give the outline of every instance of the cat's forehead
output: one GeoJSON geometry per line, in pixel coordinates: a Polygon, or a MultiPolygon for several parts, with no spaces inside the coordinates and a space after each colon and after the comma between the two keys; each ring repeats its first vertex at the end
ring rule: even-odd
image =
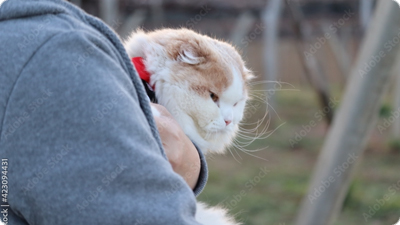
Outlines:
{"type": "MultiPolygon", "coordinates": [[[[232,73],[232,69],[225,61],[221,61],[214,59],[208,59],[210,60],[206,63],[197,67],[193,67],[194,71],[192,72],[197,73],[197,79],[191,79],[191,83],[192,87],[197,87],[201,86],[208,89],[210,91],[218,94],[223,92],[232,85],[234,78],[232,73]]],[[[207,91],[203,94],[207,95],[208,93],[207,91]]]]}
{"type": "Polygon", "coordinates": [[[229,104],[234,104],[244,98],[245,87],[245,83],[243,81],[241,74],[238,69],[234,66],[232,66],[231,71],[232,71],[231,76],[232,74],[232,81],[228,87],[220,94],[220,97],[221,101],[224,101],[229,104]]]}
{"type": "Polygon", "coordinates": [[[220,46],[212,48],[210,54],[208,55],[207,60],[204,64],[192,67],[193,71],[191,72],[197,74],[197,79],[190,79],[192,89],[198,92],[198,94],[208,97],[210,91],[219,95],[232,96],[233,99],[241,98],[246,89],[245,80],[245,72],[243,66],[243,62],[241,62],[241,57],[237,58],[230,49],[226,49],[220,46]]]}
{"type": "MultiPolygon", "coordinates": [[[[209,91],[213,92],[217,94],[221,94],[234,84],[238,83],[242,83],[240,90],[245,92],[247,76],[243,61],[239,54],[233,46],[227,43],[208,36],[202,35],[186,29],[174,30],[165,29],[155,33],[157,42],[164,47],[171,60],[179,63],[173,63],[172,69],[172,76],[175,81],[184,80],[184,77],[191,76],[188,80],[192,89],[204,96],[209,95],[209,91]]],[[[233,85],[237,87],[239,85],[233,85]]]]}
{"type": "Polygon", "coordinates": [[[233,99],[236,101],[242,98],[245,91],[245,83],[242,77],[242,74],[236,63],[228,64],[226,60],[222,62],[220,61],[210,62],[204,66],[207,68],[197,71],[198,75],[196,79],[191,79],[191,88],[197,92],[205,97],[209,97],[210,92],[214,93],[221,97],[225,97],[227,99],[233,99]]]}
{"type": "MultiPolygon", "coordinates": [[[[233,85],[236,86],[237,83],[244,83],[246,79],[246,76],[244,68],[244,64],[240,56],[234,48],[222,42],[223,43],[217,43],[214,53],[215,60],[210,60],[212,65],[220,71],[218,71],[222,76],[226,77],[227,82],[225,83],[224,90],[220,91],[224,91],[233,85]]],[[[241,90],[245,86],[241,85],[241,90]]]]}

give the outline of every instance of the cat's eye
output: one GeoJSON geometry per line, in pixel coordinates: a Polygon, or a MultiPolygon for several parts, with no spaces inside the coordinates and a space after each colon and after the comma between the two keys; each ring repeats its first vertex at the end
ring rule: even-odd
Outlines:
{"type": "Polygon", "coordinates": [[[235,107],[238,103],[237,101],[233,106],[235,107]]]}
{"type": "Polygon", "coordinates": [[[211,92],[210,91],[210,96],[213,101],[216,102],[219,100],[218,96],[215,94],[211,92]]]}

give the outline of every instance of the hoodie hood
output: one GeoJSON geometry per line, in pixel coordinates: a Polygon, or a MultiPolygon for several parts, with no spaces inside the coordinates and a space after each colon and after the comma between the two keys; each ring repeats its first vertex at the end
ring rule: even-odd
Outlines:
{"type": "Polygon", "coordinates": [[[48,14],[57,14],[64,13],[73,14],[81,18],[85,18],[84,17],[78,8],[69,3],[64,0],[6,0],[1,4],[0,9],[0,22],[6,20],[38,16],[48,14]]]}

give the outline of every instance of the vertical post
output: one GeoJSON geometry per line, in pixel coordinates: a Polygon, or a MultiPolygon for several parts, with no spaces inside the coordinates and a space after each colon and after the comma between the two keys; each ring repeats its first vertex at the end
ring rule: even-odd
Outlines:
{"type": "Polygon", "coordinates": [[[251,12],[249,11],[244,11],[239,17],[237,20],[235,27],[232,32],[231,35],[230,39],[235,46],[239,49],[243,51],[246,49],[244,49],[245,47],[243,41],[245,37],[250,31],[250,30],[253,26],[255,19],[251,12]]]}
{"type": "Polygon", "coordinates": [[[163,0],[150,0],[151,5],[151,9],[152,21],[154,27],[158,27],[158,26],[162,25],[164,19],[164,15],[163,0]]]}
{"type": "Polygon", "coordinates": [[[100,18],[106,23],[110,26],[112,26],[117,22],[118,14],[118,5],[119,1],[117,0],[101,0],[100,3],[100,18]]]}
{"type": "Polygon", "coordinates": [[[71,0],[71,3],[75,4],[76,6],[81,7],[82,0],[71,0]]]}
{"type": "Polygon", "coordinates": [[[330,109],[326,114],[326,120],[328,125],[330,125],[333,119],[334,113],[331,109],[330,102],[329,85],[325,74],[321,66],[317,57],[313,54],[307,51],[304,47],[304,43],[308,43],[312,34],[311,29],[305,29],[310,28],[304,25],[304,15],[300,8],[297,5],[293,4],[288,0],[286,0],[286,4],[289,8],[291,13],[292,19],[292,23],[295,35],[298,40],[296,44],[296,49],[299,55],[306,76],[311,85],[316,91],[318,95],[319,101],[322,109],[330,109]]]}
{"type": "MultiPolygon", "coordinates": [[[[282,6],[282,0],[270,0],[262,15],[262,19],[265,27],[263,34],[264,42],[263,48],[264,62],[264,69],[265,77],[267,81],[272,81],[266,83],[266,87],[267,93],[276,93],[267,91],[274,88],[275,84],[271,82],[277,81],[278,73],[279,61],[278,63],[279,55],[279,49],[278,51],[279,43],[279,33],[280,29],[279,22],[282,6]]],[[[274,96],[268,96],[269,104],[273,106],[275,105],[274,96]]]]}
{"type": "Polygon", "coordinates": [[[122,39],[126,38],[129,35],[135,30],[141,26],[144,22],[146,20],[147,10],[143,9],[137,9],[130,15],[128,17],[124,22],[124,23],[118,32],[122,39]]]}
{"type": "Polygon", "coordinates": [[[360,18],[361,26],[364,32],[365,32],[368,27],[369,24],[372,16],[373,6],[373,0],[360,0],[360,18]]]}
{"type": "Polygon", "coordinates": [[[346,51],[346,47],[345,45],[346,41],[340,41],[339,37],[336,32],[329,32],[329,28],[328,30],[329,25],[327,24],[323,24],[322,26],[322,30],[330,35],[330,38],[326,39],[334,55],[335,60],[341,72],[343,83],[346,83],[351,67],[351,56],[349,55],[350,51],[346,51]]]}
{"type": "Polygon", "coordinates": [[[375,126],[383,96],[390,82],[390,70],[394,64],[399,48],[399,44],[393,44],[393,40],[398,39],[400,35],[400,10],[396,2],[390,1],[379,1],[376,13],[362,45],[357,62],[353,69],[339,110],[325,142],[317,162],[308,192],[304,198],[295,225],[332,225],[340,211],[351,181],[357,159],[362,153],[375,126]],[[338,168],[344,165],[348,166],[346,170],[340,172],[340,176],[336,173],[338,168]]]}
{"type": "MultiPolygon", "coordinates": [[[[396,59],[396,63],[393,70],[393,74],[395,77],[396,82],[395,85],[394,90],[395,88],[394,94],[395,94],[394,98],[393,109],[394,111],[398,111],[400,108],[400,50],[399,52],[396,59]]],[[[396,119],[394,122],[392,129],[392,135],[391,135],[393,139],[398,140],[400,139],[400,118],[396,118],[396,119]]]]}

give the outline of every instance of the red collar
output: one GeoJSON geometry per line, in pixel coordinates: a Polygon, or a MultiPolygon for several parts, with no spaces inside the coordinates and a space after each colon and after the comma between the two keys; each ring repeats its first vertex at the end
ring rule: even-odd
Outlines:
{"type": "Polygon", "coordinates": [[[131,59],[137,71],[140,78],[150,85],[150,76],[151,76],[149,72],[147,71],[145,66],[143,62],[143,58],[141,57],[134,57],[131,59]]]}

